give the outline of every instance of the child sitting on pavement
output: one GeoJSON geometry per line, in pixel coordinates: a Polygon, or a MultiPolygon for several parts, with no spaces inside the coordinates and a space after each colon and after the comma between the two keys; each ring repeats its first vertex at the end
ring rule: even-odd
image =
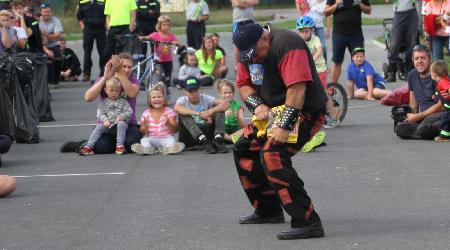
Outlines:
{"type": "Polygon", "coordinates": [[[442,60],[438,60],[433,63],[430,68],[431,74],[432,79],[437,82],[435,95],[433,97],[434,100],[439,100],[442,105],[443,105],[445,112],[442,113],[441,120],[441,131],[439,136],[435,137],[434,141],[441,142],[450,142],[450,79],[448,75],[448,65],[442,60]]]}
{"type": "Polygon", "coordinates": [[[78,77],[81,73],[80,63],[78,58],[74,51],[71,49],[66,47],[66,42],[65,38],[62,38],[59,42],[60,49],[62,54],[63,60],[61,67],[61,80],[64,81],[78,81],[78,77]]]}
{"type": "Polygon", "coordinates": [[[353,50],[351,54],[352,58],[352,62],[348,66],[347,71],[348,99],[356,98],[362,100],[373,100],[380,99],[390,94],[391,91],[385,89],[385,85],[384,78],[378,74],[369,62],[365,58],[365,52],[364,48],[357,47],[353,50]],[[354,91],[354,86],[355,84],[358,90],[354,91]]]}
{"type": "Polygon", "coordinates": [[[114,126],[117,126],[117,140],[115,153],[120,155],[126,152],[124,145],[125,138],[128,127],[128,122],[130,119],[133,111],[127,100],[121,96],[122,92],[122,88],[119,78],[113,77],[107,80],[105,88],[105,93],[107,94],[107,98],[99,104],[97,111],[97,118],[101,123],[96,125],[95,129],[93,130],[87,143],[79,152],[80,155],[90,155],[94,154],[93,147],[102,134],[107,133],[111,133],[114,126]]]}
{"type": "Polygon", "coordinates": [[[132,151],[141,155],[150,155],[155,153],[158,151],[165,155],[172,154],[176,154],[180,152],[184,149],[184,144],[180,142],[176,142],[174,135],[178,130],[178,126],[176,118],[176,114],[173,110],[169,108],[166,98],[166,92],[163,83],[158,83],[148,91],[148,104],[149,108],[141,115],[141,122],[140,131],[144,136],[139,143],[133,144],[131,147],[132,151]]]}
{"type": "Polygon", "coordinates": [[[228,142],[232,142],[235,140],[237,140],[242,133],[243,129],[246,125],[244,118],[244,108],[238,101],[234,100],[235,88],[234,84],[229,80],[225,79],[217,80],[217,89],[218,95],[222,97],[222,99],[229,103],[229,108],[225,112],[225,131],[224,140],[228,142]]]}
{"type": "Polygon", "coordinates": [[[187,52],[185,57],[184,60],[184,64],[180,67],[179,72],[178,78],[173,80],[173,84],[180,87],[181,89],[185,84],[185,80],[189,77],[196,77],[203,87],[204,86],[208,86],[212,85],[214,81],[212,77],[207,75],[202,76],[201,73],[196,56],[194,52],[187,52]]]}
{"type": "Polygon", "coordinates": [[[185,96],[182,96],[177,99],[174,109],[178,114],[179,124],[179,141],[184,143],[188,147],[193,147],[199,144],[203,146],[205,153],[209,154],[220,153],[227,153],[228,151],[224,144],[225,124],[224,113],[228,108],[228,104],[225,100],[218,99],[200,92],[201,83],[194,77],[190,77],[186,79],[186,83],[184,87],[185,96]]]}

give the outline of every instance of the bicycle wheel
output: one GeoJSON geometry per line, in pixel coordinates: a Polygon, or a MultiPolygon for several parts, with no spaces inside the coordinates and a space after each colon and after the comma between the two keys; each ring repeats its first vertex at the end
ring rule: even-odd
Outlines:
{"type": "Polygon", "coordinates": [[[331,98],[333,102],[333,108],[335,109],[336,115],[336,119],[338,119],[340,123],[341,122],[343,121],[346,115],[348,106],[347,94],[345,89],[344,88],[341,84],[334,82],[332,82],[327,84],[327,93],[331,98]]]}

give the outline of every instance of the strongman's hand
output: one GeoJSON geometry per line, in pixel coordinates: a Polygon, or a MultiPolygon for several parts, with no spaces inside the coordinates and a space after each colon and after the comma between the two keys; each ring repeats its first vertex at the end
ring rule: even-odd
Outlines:
{"type": "Polygon", "coordinates": [[[289,131],[281,128],[275,127],[271,130],[272,135],[270,139],[268,140],[271,140],[271,144],[276,145],[286,143],[288,139],[289,133],[289,131]]]}
{"type": "Polygon", "coordinates": [[[257,106],[254,113],[258,121],[259,120],[265,120],[269,119],[269,115],[271,111],[271,110],[267,105],[263,104],[257,106]]]}

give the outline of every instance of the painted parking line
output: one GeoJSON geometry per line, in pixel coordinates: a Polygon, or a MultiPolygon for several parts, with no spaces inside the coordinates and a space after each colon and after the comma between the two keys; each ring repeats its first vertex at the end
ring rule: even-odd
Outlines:
{"type": "Polygon", "coordinates": [[[44,177],[64,177],[83,176],[91,176],[110,175],[123,175],[126,173],[124,172],[112,172],[110,173],[88,173],[70,174],[53,174],[41,175],[30,175],[18,176],[14,176],[12,177],[19,178],[25,178],[44,177]]]}
{"type": "Polygon", "coordinates": [[[93,123],[88,123],[90,124],[68,124],[52,125],[40,125],[37,127],[42,128],[52,128],[69,127],[73,127],[90,126],[94,126],[97,124],[93,123]]]}

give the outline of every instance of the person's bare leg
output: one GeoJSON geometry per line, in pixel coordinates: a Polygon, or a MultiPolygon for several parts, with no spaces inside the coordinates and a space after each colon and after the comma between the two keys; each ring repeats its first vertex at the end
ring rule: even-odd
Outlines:
{"type": "Polygon", "coordinates": [[[392,93],[392,91],[390,90],[375,88],[374,87],[373,94],[376,99],[381,99],[386,96],[392,93]]]}
{"type": "Polygon", "coordinates": [[[354,98],[356,99],[365,100],[367,97],[368,93],[369,92],[364,89],[357,89],[354,94],[354,98]]]}
{"type": "Polygon", "coordinates": [[[14,177],[5,175],[0,175],[0,198],[8,195],[15,191],[16,187],[16,180],[14,177]]]}
{"type": "Polygon", "coordinates": [[[331,74],[331,82],[338,82],[341,72],[341,69],[342,63],[334,63],[331,74]]]}

